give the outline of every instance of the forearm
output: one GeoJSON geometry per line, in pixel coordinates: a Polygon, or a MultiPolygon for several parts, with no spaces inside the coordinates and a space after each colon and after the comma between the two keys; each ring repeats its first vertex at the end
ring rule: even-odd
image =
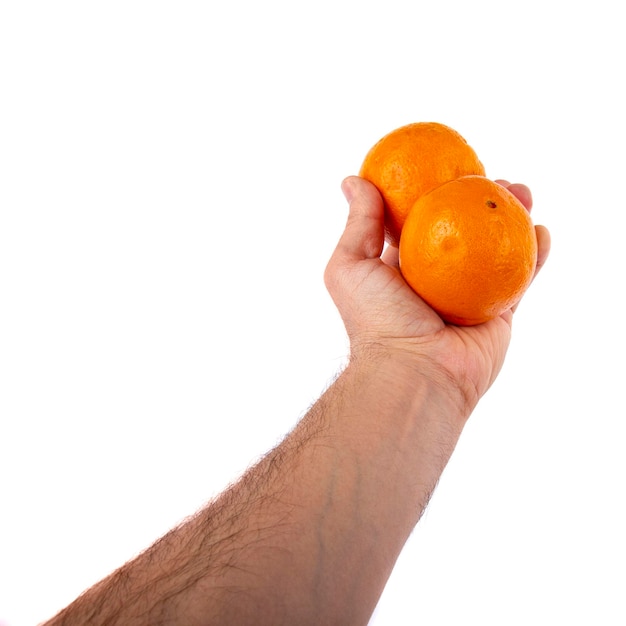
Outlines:
{"type": "Polygon", "coordinates": [[[222,496],[119,571],[89,591],[49,624],[60,625],[89,624],[239,624],[366,624],[399,553],[420,516],[461,432],[465,417],[441,389],[408,369],[383,359],[375,364],[352,363],[302,420],[291,434],[222,496]]]}

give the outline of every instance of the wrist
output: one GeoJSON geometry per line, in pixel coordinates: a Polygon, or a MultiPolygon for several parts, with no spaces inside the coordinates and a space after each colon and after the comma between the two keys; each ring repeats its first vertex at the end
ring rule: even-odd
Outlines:
{"type": "Polygon", "coordinates": [[[413,400],[427,402],[433,412],[439,414],[446,419],[464,423],[477,404],[479,397],[473,388],[458,380],[448,369],[433,358],[426,346],[417,342],[378,343],[372,342],[352,350],[348,367],[360,379],[367,378],[368,384],[380,389],[384,396],[401,398],[407,401],[413,400]]]}

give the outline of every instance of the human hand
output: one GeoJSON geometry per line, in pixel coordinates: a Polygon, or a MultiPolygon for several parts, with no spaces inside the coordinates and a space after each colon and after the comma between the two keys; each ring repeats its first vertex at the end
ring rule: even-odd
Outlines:
{"type": "MultiPolygon", "coordinates": [[[[398,249],[390,246],[384,249],[384,208],[380,193],[372,184],[358,177],[349,177],[342,183],[342,189],[351,207],[345,230],[326,268],[325,279],[327,287],[343,319],[350,340],[352,360],[386,357],[398,358],[413,368],[418,364],[420,373],[449,392],[459,391],[463,414],[467,417],[480,398],[494,381],[502,366],[510,340],[513,309],[490,321],[476,326],[462,327],[447,324],[405,282],[399,270],[398,249]]],[[[550,235],[545,227],[537,226],[538,254],[536,274],[545,262],[550,248],[550,235]]],[[[529,211],[532,207],[532,195],[526,186],[497,180],[515,194],[529,211]]]]}

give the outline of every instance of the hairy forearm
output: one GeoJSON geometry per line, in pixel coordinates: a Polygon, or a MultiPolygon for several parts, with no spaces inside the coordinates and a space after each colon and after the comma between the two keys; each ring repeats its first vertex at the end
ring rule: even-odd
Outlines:
{"type": "Polygon", "coordinates": [[[389,358],[373,362],[352,363],[284,440],[215,501],[159,541],[146,552],[91,589],[47,625],[152,624],[366,624],[406,539],[418,520],[461,432],[465,416],[440,388],[408,368],[397,366],[389,358]]]}

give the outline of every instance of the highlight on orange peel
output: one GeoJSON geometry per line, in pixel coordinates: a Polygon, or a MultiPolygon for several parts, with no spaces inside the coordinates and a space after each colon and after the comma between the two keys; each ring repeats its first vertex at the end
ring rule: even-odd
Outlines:
{"type": "Polygon", "coordinates": [[[362,164],[359,175],[374,184],[382,195],[385,205],[386,240],[397,246],[404,222],[411,208],[420,197],[442,184],[466,175],[485,175],[485,169],[474,151],[457,131],[442,124],[433,122],[420,122],[409,124],[396,129],[383,137],[369,150],[362,164]]]}
{"type": "Polygon", "coordinates": [[[412,207],[404,223],[399,244],[400,270],[408,284],[447,322],[467,326],[483,323],[500,315],[518,302],[533,278],[537,259],[537,243],[535,230],[528,212],[518,199],[504,187],[482,176],[470,175],[447,182],[419,198],[412,207]]]}

